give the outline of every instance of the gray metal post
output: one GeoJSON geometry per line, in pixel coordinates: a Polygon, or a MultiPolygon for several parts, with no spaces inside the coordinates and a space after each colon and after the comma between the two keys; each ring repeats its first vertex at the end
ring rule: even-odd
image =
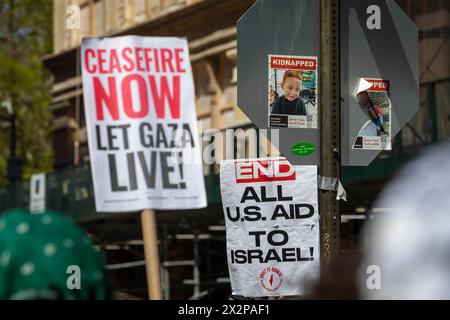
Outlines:
{"type": "MultiPolygon", "coordinates": [[[[320,0],[321,20],[321,45],[320,68],[320,105],[321,115],[320,119],[321,123],[321,150],[320,173],[323,176],[340,178],[340,136],[341,132],[340,127],[340,83],[339,32],[340,0],[320,0]]],[[[326,270],[340,254],[340,220],[339,203],[336,199],[335,193],[330,191],[320,191],[319,198],[320,203],[321,243],[322,270],[326,270]]]]}
{"type": "Polygon", "coordinates": [[[200,280],[199,259],[199,249],[198,247],[199,243],[198,236],[198,232],[197,227],[194,232],[193,249],[194,258],[193,275],[194,289],[193,296],[195,297],[199,297],[200,293],[200,280]]]}

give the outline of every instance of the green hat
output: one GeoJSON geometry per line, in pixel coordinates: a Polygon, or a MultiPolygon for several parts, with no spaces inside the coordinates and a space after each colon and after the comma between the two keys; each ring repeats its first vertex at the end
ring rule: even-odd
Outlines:
{"type": "Polygon", "coordinates": [[[12,299],[17,300],[35,300],[72,299],[76,300],[99,299],[111,299],[111,292],[106,277],[104,259],[100,253],[94,250],[91,241],[81,229],[64,216],[52,211],[48,211],[38,214],[33,214],[24,209],[14,209],[6,212],[0,216],[0,300],[12,299]]]}

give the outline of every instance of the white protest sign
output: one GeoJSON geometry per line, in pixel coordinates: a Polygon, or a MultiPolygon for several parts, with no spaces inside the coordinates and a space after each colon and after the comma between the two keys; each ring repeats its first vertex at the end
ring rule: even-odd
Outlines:
{"type": "Polygon", "coordinates": [[[318,278],[320,270],[319,223],[317,177],[317,166],[292,166],[285,158],[271,158],[268,159],[222,161],[221,166],[221,189],[227,233],[227,253],[230,276],[233,294],[249,297],[302,295],[308,293],[308,286],[318,278]]]}
{"type": "Polygon", "coordinates": [[[45,211],[46,184],[46,178],[45,174],[35,174],[31,176],[30,185],[30,212],[35,213],[40,213],[45,211]]]}
{"type": "Polygon", "coordinates": [[[106,212],[136,211],[148,208],[155,209],[178,209],[201,208],[207,206],[203,177],[201,156],[196,121],[194,88],[187,41],[183,38],[162,38],[127,36],[123,37],[96,39],[97,38],[82,39],[82,60],[84,99],[91,162],[97,211],[106,212]]]}

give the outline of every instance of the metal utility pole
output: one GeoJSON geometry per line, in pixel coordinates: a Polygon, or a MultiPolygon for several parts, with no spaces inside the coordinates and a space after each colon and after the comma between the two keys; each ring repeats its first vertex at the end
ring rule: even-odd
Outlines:
{"type": "MultiPolygon", "coordinates": [[[[339,27],[340,23],[340,0],[320,0],[321,49],[320,62],[320,93],[321,126],[321,145],[320,176],[327,177],[340,178],[340,152],[341,148],[340,107],[340,59],[339,55],[340,51],[339,27]]],[[[336,194],[331,191],[320,191],[319,198],[321,217],[320,215],[322,271],[326,271],[333,262],[340,256],[340,217],[339,202],[336,198],[336,194]]]]}
{"type": "Polygon", "coordinates": [[[10,115],[10,119],[9,120],[11,125],[10,144],[10,158],[15,159],[16,157],[16,117],[15,113],[14,113],[10,115]]]}
{"type": "Polygon", "coordinates": [[[13,110],[9,100],[1,103],[1,106],[5,108],[8,112],[8,116],[0,116],[0,120],[8,121],[10,125],[10,153],[8,161],[8,169],[7,176],[13,184],[16,180],[20,180],[22,176],[22,160],[17,158],[16,157],[16,115],[13,110]]]}

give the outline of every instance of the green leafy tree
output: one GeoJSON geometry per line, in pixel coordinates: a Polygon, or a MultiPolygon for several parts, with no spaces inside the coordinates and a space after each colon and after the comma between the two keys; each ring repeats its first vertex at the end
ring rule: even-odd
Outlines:
{"type": "MultiPolygon", "coordinates": [[[[24,160],[24,179],[29,178],[33,172],[48,172],[52,170],[53,155],[50,136],[52,125],[52,115],[49,109],[51,98],[50,92],[52,83],[52,78],[49,72],[42,67],[42,57],[52,51],[52,0],[0,0],[0,102],[8,98],[12,103],[13,109],[17,117],[17,142],[16,155],[24,160]]],[[[10,154],[9,145],[10,127],[4,122],[0,122],[0,184],[6,183],[7,163],[10,154]]],[[[0,110],[0,114],[7,116],[6,110],[0,110]]]]}

